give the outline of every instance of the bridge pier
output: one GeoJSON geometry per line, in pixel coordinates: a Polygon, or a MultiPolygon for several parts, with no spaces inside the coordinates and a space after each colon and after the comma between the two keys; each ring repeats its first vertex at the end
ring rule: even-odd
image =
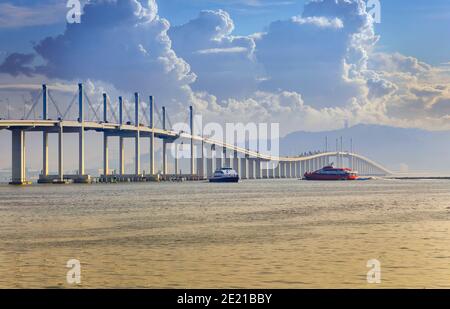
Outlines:
{"type": "Polygon", "coordinates": [[[286,177],[285,162],[280,161],[279,164],[279,172],[280,178],[284,178],[286,177]]]}
{"type": "MultiPolygon", "coordinates": [[[[43,131],[43,160],[42,175],[44,176],[48,176],[49,172],[48,157],[48,149],[49,151],[48,143],[48,139],[49,135],[47,131],[43,131]]],[[[48,106],[47,102],[48,92],[46,84],[42,85],[42,100],[43,108],[42,113],[43,111],[42,117],[43,121],[48,119],[48,106]]]]}
{"type": "Polygon", "coordinates": [[[191,105],[189,108],[190,116],[189,114],[190,120],[190,131],[191,135],[190,144],[190,170],[191,176],[194,176],[195,174],[195,158],[194,141],[193,137],[195,132],[194,131],[194,123],[193,108],[191,105]]]}
{"type": "Polygon", "coordinates": [[[290,162],[291,174],[291,178],[296,178],[296,171],[295,166],[296,162],[290,162]]]}
{"type": "Polygon", "coordinates": [[[262,164],[261,160],[257,158],[256,160],[255,158],[255,175],[256,173],[255,178],[258,179],[262,179],[263,176],[262,171],[262,164]]]}
{"type": "Polygon", "coordinates": [[[109,174],[109,153],[108,142],[108,138],[107,133],[104,132],[103,135],[103,174],[106,178],[109,174]]]}
{"type": "Polygon", "coordinates": [[[26,153],[25,144],[25,131],[22,129],[13,129],[12,132],[12,178],[10,184],[15,185],[24,185],[30,183],[26,179],[26,158],[25,151],[26,153]]]}
{"type": "Polygon", "coordinates": [[[149,125],[152,130],[150,134],[149,147],[149,157],[150,155],[149,162],[150,165],[149,174],[153,176],[155,175],[155,147],[154,118],[154,98],[153,96],[149,96],[149,125]]]}
{"type": "Polygon", "coordinates": [[[63,143],[64,145],[63,136],[63,126],[60,122],[58,133],[58,178],[57,182],[60,183],[64,183],[64,150],[63,143]]]}
{"type": "Polygon", "coordinates": [[[203,178],[205,178],[205,164],[203,156],[203,154],[201,158],[197,158],[197,175],[203,178]]]}
{"type": "Polygon", "coordinates": [[[248,179],[252,179],[252,180],[256,178],[255,175],[255,159],[251,158],[249,158],[248,163],[248,179]]]}
{"type": "MultiPolygon", "coordinates": [[[[121,136],[119,136],[119,175],[124,177],[125,173],[125,159],[124,142],[124,138],[121,136]]],[[[123,124],[123,100],[121,96],[119,98],[119,120],[120,128],[123,124]]]]}
{"type": "MultiPolygon", "coordinates": [[[[106,132],[103,132],[103,177],[106,178],[109,174],[109,155],[108,140],[108,136],[106,132]]],[[[107,114],[108,109],[107,108],[107,97],[106,93],[103,93],[103,119],[104,123],[107,123],[108,119],[107,114]]]]}
{"type": "Polygon", "coordinates": [[[282,162],[278,161],[276,162],[275,163],[274,174],[274,178],[281,178],[280,171],[280,163],[282,162]]]}
{"type": "Polygon", "coordinates": [[[79,154],[78,175],[80,176],[79,181],[75,181],[78,182],[84,182],[85,168],[85,140],[84,117],[84,109],[83,90],[83,86],[80,82],[79,87],[79,118],[78,120],[81,125],[79,129],[79,154]]]}
{"type": "Polygon", "coordinates": [[[275,166],[273,161],[270,161],[268,164],[268,178],[270,179],[274,179],[275,177],[275,166]]]}
{"type": "Polygon", "coordinates": [[[239,175],[241,176],[241,161],[239,157],[238,156],[237,152],[234,153],[233,162],[233,168],[238,174],[239,175]]]}
{"type": "Polygon", "coordinates": [[[240,175],[241,179],[248,179],[248,158],[246,157],[242,158],[240,158],[241,167],[240,170],[240,175]]]}
{"type": "Polygon", "coordinates": [[[137,129],[136,131],[135,142],[135,176],[137,177],[142,174],[141,173],[141,166],[140,161],[141,163],[140,156],[140,131],[139,126],[140,128],[139,119],[139,106],[140,108],[139,94],[135,92],[135,125],[137,129]]]}
{"type": "Polygon", "coordinates": [[[49,148],[48,143],[49,136],[48,132],[45,132],[44,130],[43,135],[43,160],[42,175],[44,176],[48,176],[49,172],[48,156],[48,152],[49,148]]]}
{"type": "Polygon", "coordinates": [[[214,161],[213,163],[214,159],[212,158],[207,158],[206,161],[206,177],[210,178],[213,174],[214,166],[214,161]]]}

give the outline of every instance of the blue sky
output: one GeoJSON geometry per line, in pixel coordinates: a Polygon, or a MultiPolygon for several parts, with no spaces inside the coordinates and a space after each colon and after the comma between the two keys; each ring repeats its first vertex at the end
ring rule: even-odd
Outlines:
{"type": "Polygon", "coordinates": [[[130,99],[136,90],[144,96],[154,95],[159,106],[165,105],[173,118],[183,120],[190,104],[209,122],[248,122],[280,123],[281,135],[297,131],[323,131],[339,129],[345,125],[372,124],[431,130],[450,130],[450,0],[381,0],[381,24],[376,24],[365,9],[365,0],[297,0],[157,0],[158,8],[153,0],[91,0],[85,3],[81,24],[66,24],[66,0],[0,0],[0,118],[5,114],[7,98],[12,103],[12,113],[23,114],[25,97],[32,98],[35,90],[44,82],[65,101],[70,101],[74,94],[70,92],[78,82],[83,82],[92,102],[100,102],[103,90],[114,99],[120,95],[130,99]]]}
{"type": "MultiPolygon", "coordinates": [[[[450,38],[450,0],[434,0],[430,1],[416,0],[381,0],[382,10],[382,23],[376,25],[377,33],[382,36],[378,48],[388,51],[396,51],[419,58],[422,60],[436,65],[450,60],[450,40],[444,38],[450,38]]],[[[235,34],[247,35],[256,32],[264,31],[273,20],[286,19],[292,16],[301,14],[305,0],[213,0],[165,0],[158,2],[160,15],[168,19],[172,25],[179,25],[185,23],[198,15],[199,11],[207,9],[211,10],[222,9],[228,11],[235,22],[235,34]]],[[[32,48],[30,42],[37,41],[43,37],[61,32],[64,28],[64,15],[55,17],[55,24],[26,27],[0,28],[0,41],[8,42],[8,46],[1,45],[1,51],[7,51],[26,50],[32,48]]],[[[1,0],[0,4],[12,3],[17,6],[32,7],[37,7],[55,3],[55,0],[43,0],[39,1],[29,0],[1,0]]]]}
{"type": "Polygon", "coordinates": [[[0,0],[0,83],[19,84],[48,82],[69,83],[88,81],[114,93],[151,92],[161,101],[175,109],[191,103],[212,119],[241,116],[243,122],[249,119],[261,121],[275,120],[283,123],[284,132],[304,129],[317,131],[338,128],[344,124],[371,123],[439,130],[450,126],[450,0],[381,0],[381,23],[376,24],[365,9],[366,0],[200,0],[155,0],[135,0],[91,0],[85,3],[81,24],[66,24],[66,1],[54,0],[0,0]]]}

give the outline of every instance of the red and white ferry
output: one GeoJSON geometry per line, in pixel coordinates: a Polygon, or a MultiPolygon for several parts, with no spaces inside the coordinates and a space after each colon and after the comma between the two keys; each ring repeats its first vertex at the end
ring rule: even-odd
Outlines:
{"type": "Polygon", "coordinates": [[[358,178],[357,172],[356,172],[349,168],[335,168],[332,166],[327,166],[323,168],[314,172],[304,174],[304,178],[307,180],[327,181],[348,180],[357,180],[358,178]]]}

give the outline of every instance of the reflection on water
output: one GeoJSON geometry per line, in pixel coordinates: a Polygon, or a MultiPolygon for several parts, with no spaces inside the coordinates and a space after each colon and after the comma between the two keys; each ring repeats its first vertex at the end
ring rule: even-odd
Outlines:
{"type": "Polygon", "coordinates": [[[19,188],[0,185],[0,287],[66,287],[66,261],[75,258],[82,263],[82,287],[104,287],[265,288],[340,287],[450,287],[450,181],[407,181],[381,180],[365,182],[310,183],[291,180],[249,181],[237,184],[182,183],[101,185],[37,186],[19,188]],[[375,286],[366,283],[367,261],[374,258],[382,263],[382,284],[375,286]]]}

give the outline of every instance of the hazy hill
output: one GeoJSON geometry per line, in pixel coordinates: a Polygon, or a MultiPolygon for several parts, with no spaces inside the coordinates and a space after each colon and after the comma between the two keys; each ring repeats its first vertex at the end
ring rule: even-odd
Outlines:
{"type": "Polygon", "coordinates": [[[350,149],[350,140],[352,137],[355,152],[362,154],[380,163],[394,171],[426,172],[443,173],[450,173],[450,131],[441,131],[435,132],[417,129],[408,129],[376,125],[358,125],[353,127],[334,131],[322,132],[294,132],[281,139],[280,144],[280,148],[283,155],[294,155],[298,153],[313,150],[323,150],[325,147],[325,137],[328,136],[329,149],[336,150],[336,140],[342,136],[345,150],[350,149]]]}

